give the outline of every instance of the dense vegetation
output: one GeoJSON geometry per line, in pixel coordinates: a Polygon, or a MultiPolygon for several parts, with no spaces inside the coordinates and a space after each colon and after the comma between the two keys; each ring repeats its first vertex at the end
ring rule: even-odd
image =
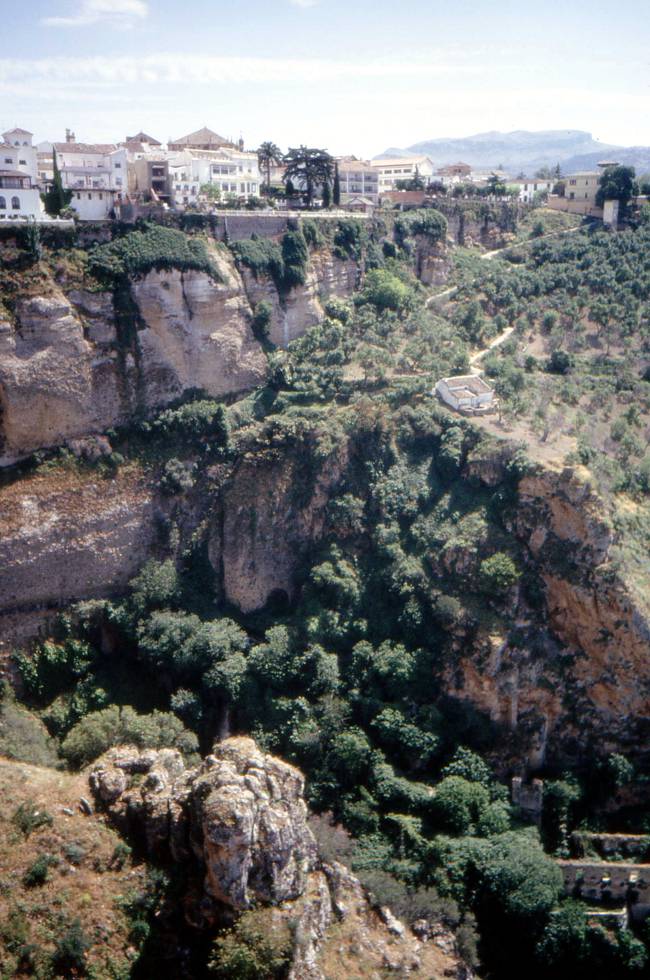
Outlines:
{"type": "MultiPolygon", "coordinates": [[[[339,256],[363,262],[364,281],[351,302],[329,300],[324,321],[283,351],[269,351],[270,385],[232,407],[196,399],[113,436],[120,463],[132,458],[149,467],[173,505],[187,493],[214,500],[225,475],[244,455],[292,459],[297,462],[292,504],[297,508],[309,498],[319,473],[345,459],[341,484],[328,504],[323,539],[304,554],[295,598],[274,594],[265,609],[246,618],[223,605],[201,525],[181,548],[177,508],[161,529],[158,558],[145,564],[122,599],[84,602],[60,618],[56,635],[16,661],[30,715],[5,691],[0,719],[25,731],[19,740],[0,730],[14,757],[82,766],[121,740],[144,746],[175,745],[190,758],[229,731],[250,731],[261,746],[296,762],[306,773],[314,828],[324,857],[341,857],[353,866],[378,904],[388,904],[409,921],[424,917],[454,925],[463,955],[492,980],[547,977],[633,980],[647,969],[650,934],[611,930],[591,923],[583,906],[562,898],[562,879],[552,855],[566,855],[570,830],[598,822],[617,789],[646,775],[620,756],[597,758],[580,773],[548,772],[541,831],[524,821],[493,766],[509,735],[468,704],[444,695],[461,650],[490,635],[537,652],[551,684],[559,660],[546,640],[542,581],[512,531],[519,481],[533,464],[517,446],[497,449],[479,428],[438,408],[425,394],[438,377],[467,370],[470,352],[511,326],[511,339],[484,361],[502,399],[502,425],[522,419],[542,445],[560,427],[576,435],[575,458],[590,466],[606,489],[643,498],[650,486],[644,426],[648,425],[648,300],[650,296],[650,231],[645,227],[615,235],[585,231],[535,243],[492,263],[461,256],[458,293],[445,311],[433,313],[411,267],[419,241],[437,245],[447,227],[436,211],[399,217],[393,237],[370,234],[353,218],[327,228],[312,220],[288,231],[280,243],[255,239],[230,245],[237,262],[257,275],[270,274],[281,293],[304,280],[310,251],[329,241],[339,256]],[[468,475],[486,452],[498,461],[503,476],[491,487],[468,475]],[[526,628],[513,622],[519,599],[531,617],[526,628]]],[[[285,934],[270,936],[262,912],[248,915],[213,947],[209,966],[214,976],[283,976],[288,958],[285,934]]],[[[169,228],[127,235],[93,251],[89,264],[98,279],[134,275],[169,262],[169,228]]],[[[202,239],[186,241],[174,263],[202,262],[202,239]]],[[[47,861],[29,868],[30,889],[48,878],[47,861]]],[[[263,340],[270,313],[260,303],[254,327],[263,340]]]]}

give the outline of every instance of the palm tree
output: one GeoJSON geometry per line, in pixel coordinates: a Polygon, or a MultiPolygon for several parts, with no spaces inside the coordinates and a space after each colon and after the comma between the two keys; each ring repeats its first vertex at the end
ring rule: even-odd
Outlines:
{"type": "Polygon", "coordinates": [[[257,151],[258,162],[261,169],[266,171],[266,182],[267,190],[270,190],[271,182],[271,166],[278,165],[282,162],[283,155],[279,147],[274,143],[270,141],[266,141],[261,144],[257,151]]]}
{"type": "Polygon", "coordinates": [[[309,208],[312,204],[315,190],[318,185],[331,184],[334,173],[334,161],[330,154],[324,149],[309,148],[301,144],[300,148],[290,148],[284,158],[285,166],[285,183],[289,181],[297,182],[301,188],[306,189],[309,208]]]}

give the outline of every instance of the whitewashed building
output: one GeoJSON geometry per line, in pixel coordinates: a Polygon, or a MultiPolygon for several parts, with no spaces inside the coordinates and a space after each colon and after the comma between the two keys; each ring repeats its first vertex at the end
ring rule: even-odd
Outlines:
{"type": "Polygon", "coordinates": [[[127,151],[112,144],[85,144],[69,138],[63,143],[53,143],[63,188],[73,191],[70,206],[81,220],[103,220],[109,218],[113,209],[125,199],[128,188],[127,151]]]}
{"type": "Polygon", "coordinates": [[[519,192],[518,199],[524,203],[532,203],[536,194],[548,194],[552,193],[554,185],[558,182],[556,178],[523,178],[508,182],[519,188],[519,192]]]}
{"type": "Polygon", "coordinates": [[[379,158],[371,161],[371,165],[378,175],[378,193],[397,189],[397,182],[403,180],[408,181],[417,176],[423,179],[425,186],[430,182],[434,173],[434,166],[432,160],[427,156],[419,156],[416,155],[402,158],[379,158]]]}
{"type": "Polygon", "coordinates": [[[366,199],[376,205],[379,200],[379,175],[377,169],[370,162],[356,159],[345,158],[338,161],[339,179],[342,205],[348,205],[361,198],[366,199]]]}
{"type": "Polygon", "coordinates": [[[2,143],[0,143],[0,221],[41,221],[47,218],[41,200],[38,176],[37,148],[32,145],[32,133],[20,128],[15,128],[2,134],[2,143]]]}
{"type": "Polygon", "coordinates": [[[494,391],[488,383],[477,374],[444,378],[438,381],[435,387],[435,392],[439,399],[457,411],[469,415],[479,415],[492,413],[496,406],[496,397],[494,391]]]}
{"type": "Polygon", "coordinates": [[[215,151],[190,149],[169,158],[169,172],[175,205],[180,208],[197,205],[204,198],[201,189],[204,185],[212,185],[223,200],[241,199],[245,201],[260,194],[263,177],[260,171],[257,155],[237,148],[224,146],[215,151]]]}
{"type": "Polygon", "coordinates": [[[30,176],[20,171],[13,171],[0,168],[0,225],[5,221],[23,220],[28,221],[43,221],[48,217],[44,211],[38,187],[33,186],[30,176]]]}
{"type": "Polygon", "coordinates": [[[0,168],[4,170],[11,170],[25,174],[30,177],[32,184],[38,184],[37,148],[32,145],[32,134],[25,130],[16,128],[2,134],[2,142],[0,146],[0,168]]]}

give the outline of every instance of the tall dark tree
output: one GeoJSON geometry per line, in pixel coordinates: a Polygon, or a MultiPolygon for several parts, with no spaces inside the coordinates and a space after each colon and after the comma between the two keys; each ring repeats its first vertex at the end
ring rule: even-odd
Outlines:
{"type": "Polygon", "coordinates": [[[267,190],[270,190],[271,182],[271,169],[273,165],[278,165],[282,162],[283,156],[279,147],[274,143],[270,141],[266,141],[261,144],[257,151],[258,162],[261,170],[265,171],[266,177],[266,184],[267,190]]]}
{"type": "Polygon", "coordinates": [[[326,181],[323,186],[322,199],[322,204],[323,208],[330,208],[332,201],[332,192],[331,187],[329,181],[326,181]]]}
{"type": "Polygon", "coordinates": [[[337,161],[335,164],[334,176],[333,189],[333,202],[336,207],[340,206],[341,200],[341,196],[340,179],[338,163],[337,161]]]}
{"type": "Polygon", "coordinates": [[[606,200],[619,200],[620,212],[624,213],[631,197],[638,192],[638,186],[635,177],[635,171],[633,167],[618,165],[605,168],[599,182],[599,186],[596,196],[596,205],[601,208],[606,200]]]}
{"type": "Polygon", "coordinates": [[[291,181],[305,191],[309,207],[311,207],[317,187],[332,181],[334,174],[334,161],[330,154],[324,149],[310,148],[302,145],[298,148],[290,148],[284,159],[285,165],[285,183],[291,181]]]}
{"type": "Polygon", "coordinates": [[[53,180],[48,190],[42,196],[43,203],[46,211],[50,216],[55,217],[60,215],[61,211],[69,205],[72,199],[72,191],[63,188],[61,176],[57,161],[56,151],[53,148],[53,180]]]}

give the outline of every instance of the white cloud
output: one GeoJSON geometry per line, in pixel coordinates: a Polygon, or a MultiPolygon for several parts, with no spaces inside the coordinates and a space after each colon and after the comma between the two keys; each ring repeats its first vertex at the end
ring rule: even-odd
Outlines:
{"type": "Polygon", "coordinates": [[[319,2],[319,0],[288,0],[293,5],[302,8],[310,8],[316,6],[319,2]]]}
{"type": "Polygon", "coordinates": [[[434,58],[423,60],[376,59],[364,62],[314,58],[294,59],[202,56],[187,54],[168,53],[141,57],[122,56],[58,57],[35,59],[0,59],[0,91],[6,91],[18,80],[30,85],[60,85],[80,92],[95,86],[174,83],[183,85],[194,83],[295,83],[299,80],[315,83],[354,79],[436,79],[452,76],[481,74],[482,68],[468,60],[464,63],[434,58]]]}
{"type": "Polygon", "coordinates": [[[78,27],[92,25],[101,22],[119,28],[124,28],[132,26],[139,21],[145,20],[148,14],[148,0],[81,0],[78,10],[73,16],[57,16],[42,18],[41,25],[57,27],[78,27]]]}

